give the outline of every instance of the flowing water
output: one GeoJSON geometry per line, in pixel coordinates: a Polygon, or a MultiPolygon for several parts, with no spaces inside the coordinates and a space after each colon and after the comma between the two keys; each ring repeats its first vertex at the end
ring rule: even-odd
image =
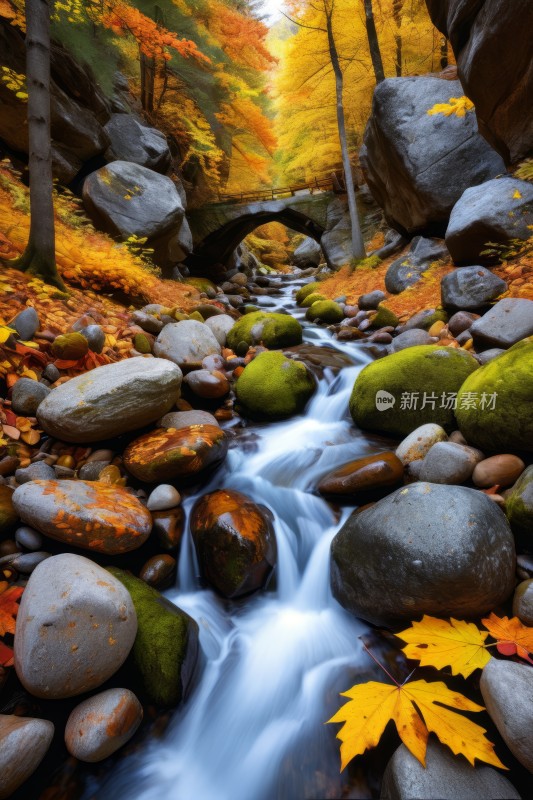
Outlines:
{"type": "MultiPolygon", "coordinates": [[[[354,674],[368,662],[358,638],[367,628],[344,611],[332,597],[329,584],[329,544],[352,509],[336,512],[327,502],[312,493],[319,477],[339,465],[380,448],[376,442],[357,431],[349,418],[348,399],[357,374],[372,358],[360,344],[337,342],[326,329],[304,323],[304,342],[347,353],[353,362],[335,375],[327,369],[305,414],[288,421],[252,427],[253,436],[239,435],[225,462],[199,494],[223,487],[239,490],[272,509],[279,552],[275,578],[267,590],[231,603],[200,586],[196,561],[189,534],[183,536],[177,586],[165,594],[199,623],[202,659],[195,684],[186,702],[177,710],[162,739],[153,740],[136,753],[118,761],[108,781],[92,787],[85,796],[113,800],[118,797],[139,800],[287,800],[340,796],[339,758],[335,726],[323,725],[339,705],[338,692],[347,689],[354,674]]],[[[303,281],[285,280],[277,297],[261,298],[265,306],[282,307],[301,319],[302,313],[295,306],[292,293],[303,281]]],[[[186,499],[186,513],[199,495],[186,499]]]]}

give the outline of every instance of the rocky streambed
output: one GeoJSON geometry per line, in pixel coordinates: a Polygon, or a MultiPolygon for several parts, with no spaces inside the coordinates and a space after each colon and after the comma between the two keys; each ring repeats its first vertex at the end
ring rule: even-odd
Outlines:
{"type": "MultiPolygon", "coordinates": [[[[501,758],[512,767],[511,781],[490,767],[472,768],[433,741],[426,773],[394,739],[341,774],[333,726],[323,726],[339,706],[339,692],[378,675],[358,637],[375,638],[370,624],[395,628],[426,613],[474,619],[493,610],[517,614],[525,625],[533,623],[533,588],[529,535],[533,518],[530,418],[513,414],[533,393],[529,340],[484,358],[475,354],[471,335],[462,346],[453,333],[483,327],[476,314],[454,322],[432,312],[404,330],[387,316],[378,296],[362,299],[357,308],[320,299],[304,304],[318,286],[291,277],[254,283],[256,307],[227,303],[206,284],[206,302],[190,315],[155,307],[135,313],[148,353],[100,367],[48,389],[34,380],[18,380],[3,413],[35,415],[45,440],[27,466],[2,459],[4,482],[0,487],[3,583],[21,596],[14,642],[14,667],[2,670],[2,797],[29,778],[15,796],[244,799],[377,796],[388,757],[385,797],[405,797],[415,784],[428,797],[428,772],[435,797],[456,796],[518,797],[532,766],[523,735],[533,727],[530,665],[499,660],[483,673],[481,695],[491,714],[485,718],[501,758]]],[[[397,647],[378,637],[380,656],[400,675],[408,668],[397,647]]],[[[235,299],[247,277],[235,276],[235,299]]]]}

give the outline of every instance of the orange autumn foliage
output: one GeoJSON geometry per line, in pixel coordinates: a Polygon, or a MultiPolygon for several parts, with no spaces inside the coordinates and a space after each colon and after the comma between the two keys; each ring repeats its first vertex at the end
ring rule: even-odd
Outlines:
{"type": "Polygon", "coordinates": [[[235,64],[257,71],[265,71],[275,64],[276,60],[269,50],[265,42],[269,30],[264,23],[250,15],[245,15],[216,0],[211,0],[209,27],[210,33],[221,43],[224,50],[235,64]]]}
{"type": "Polygon", "coordinates": [[[6,581],[0,582],[0,636],[4,636],[6,633],[15,634],[15,621],[19,607],[17,601],[21,596],[24,590],[20,587],[15,586],[9,587],[6,581]]]}

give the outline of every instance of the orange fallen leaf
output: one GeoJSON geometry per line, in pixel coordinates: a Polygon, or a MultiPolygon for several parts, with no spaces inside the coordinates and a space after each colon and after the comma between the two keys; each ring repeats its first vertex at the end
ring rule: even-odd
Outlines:
{"type": "Polygon", "coordinates": [[[14,586],[3,590],[0,594],[0,637],[8,633],[15,634],[15,619],[17,615],[19,607],[17,602],[24,590],[20,587],[14,586]]]}
{"type": "Polygon", "coordinates": [[[482,620],[482,622],[489,631],[491,636],[497,640],[497,650],[503,655],[517,655],[532,664],[533,662],[529,654],[533,652],[533,628],[524,626],[517,617],[509,618],[507,616],[500,618],[492,612],[489,617],[482,620]]]}
{"type": "Polygon", "coordinates": [[[1,640],[0,642],[0,666],[4,667],[8,667],[13,665],[14,661],[14,654],[13,649],[4,644],[1,640]]]}
{"type": "Polygon", "coordinates": [[[20,431],[16,427],[9,425],[3,424],[2,428],[5,435],[14,440],[18,440],[20,437],[20,431]]]}

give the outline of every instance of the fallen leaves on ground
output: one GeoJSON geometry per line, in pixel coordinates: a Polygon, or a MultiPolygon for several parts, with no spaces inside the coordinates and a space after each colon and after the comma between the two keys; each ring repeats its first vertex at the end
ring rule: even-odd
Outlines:
{"type": "Polygon", "coordinates": [[[506,769],[494,751],[494,746],[485,737],[486,730],[454,710],[477,712],[485,709],[460,693],[450,689],[442,682],[428,682],[424,680],[418,680],[400,686],[371,681],[365,684],[356,685],[341,695],[350,699],[328,722],[344,724],[337,736],[341,741],[341,771],[356,756],[377,745],[389,721],[393,720],[402,741],[413,755],[424,765],[429,732],[433,733],[456,754],[462,754],[473,766],[476,759],[500,768],[506,769]]]}
{"type": "Polygon", "coordinates": [[[8,583],[4,581],[0,583],[0,636],[4,636],[6,633],[15,634],[15,621],[19,607],[17,601],[21,596],[24,590],[20,587],[15,586],[9,587],[8,583]]]}
{"type": "Polygon", "coordinates": [[[431,666],[441,669],[449,665],[453,675],[460,675],[467,677],[478,668],[482,668],[487,664],[491,657],[486,648],[485,641],[489,633],[481,630],[473,623],[453,619],[449,621],[436,618],[425,614],[421,622],[413,622],[411,628],[396,634],[400,638],[408,644],[402,649],[407,658],[420,661],[421,666],[431,666]]]}
{"type": "Polygon", "coordinates": [[[500,618],[492,612],[488,618],[484,618],[482,621],[492,637],[497,640],[497,649],[500,654],[508,656],[516,655],[532,664],[533,662],[529,654],[533,652],[533,628],[524,626],[517,617],[509,618],[507,616],[500,618]]]}

